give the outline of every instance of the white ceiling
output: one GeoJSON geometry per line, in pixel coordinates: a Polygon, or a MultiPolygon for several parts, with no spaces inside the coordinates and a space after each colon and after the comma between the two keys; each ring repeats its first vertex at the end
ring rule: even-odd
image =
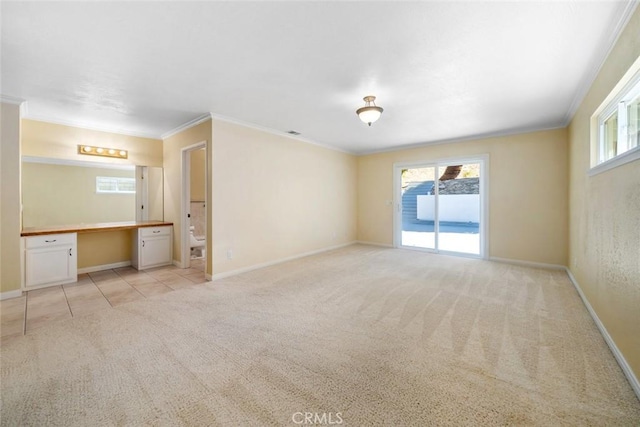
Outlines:
{"type": "Polygon", "coordinates": [[[358,154],[416,144],[558,127],[566,125],[637,1],[571,1],[519,2],[474,1],[440,2],[117,2],[2,2],[1,94],[28,100],[27,117],[156,137],[207,113],[278,131],[297,130],[303,138],[358,154]],[[385,110],[380,120],[368,128],[355,115],[364,95],[374,95],[385,110]]]}

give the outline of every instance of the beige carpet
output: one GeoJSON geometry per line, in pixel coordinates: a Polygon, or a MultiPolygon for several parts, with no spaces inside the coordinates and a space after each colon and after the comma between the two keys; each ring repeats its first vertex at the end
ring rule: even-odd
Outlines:
{"type": "Polygon", "coordinates": [[[564,272],[541,270],[491,262],[358,245],[148,299],[51,325],[4,343],[1,350],[2,426],[45,425],[76,426],[129,425],[295,425],[311,412],[315,420],[355,426],[498,425],[639,425],[640,405],[564,272]]]}

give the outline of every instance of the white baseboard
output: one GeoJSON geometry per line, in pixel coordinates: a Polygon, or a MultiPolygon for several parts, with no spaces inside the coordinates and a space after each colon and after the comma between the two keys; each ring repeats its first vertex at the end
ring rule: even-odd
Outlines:
{"type": "Polygon", "coordinates": [[[547,269],[560,270],[566,270],[566,266],[555,264],[542,263],[527,261],[512,259],[496,257],[489,257],[488,260],[498,262],[530,267],[534,267],[547,269]]]}
{"type": "Polygon", "coordinates": [[[78,274],[82,274],[106,270],[117,268],[126,267],[131,265],[131,261],[125,261],[121,262],[94,266],[78,269],[78,274]]]}
{"type": "Polygon", "coordinates": [[[20,289],[16,289],[18,290],[8,291],[0,293],[0,300],[15,298],[22,296],[22,290],[20,289]]]}
{"type": "Polygon", "coordinates": [[[236,275],[255,270],[302,258],[342,248],[353,245],[356,241],[342,244],[308,252],[263,263],[258,264],[222,273],[214,274],[211,278],[211,280],[217,280],[236,275]]]}
{"type": "Polygon", "coordinates": [[[614,341],[590,304],[569,268],[565,267],[565,270],[588,311],[606,342],[618,363],[629,382],[639,400],[640,398],[640,383],[638,379],[622,354],[616,345],[614,341]]]}
{"type": "Polygon", "coordinates": [[[391,248],[395,247],[391,244],[380,243],[376,242],[363,241],[357,240],[359,241],[355,241],[354,243],[366,245],[376,246],[390,248],[391,248]]]}

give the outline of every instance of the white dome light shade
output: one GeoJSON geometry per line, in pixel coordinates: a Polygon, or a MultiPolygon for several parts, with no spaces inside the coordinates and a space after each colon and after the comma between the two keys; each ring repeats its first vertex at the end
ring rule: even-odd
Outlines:
{"type": "Polygon", "coordinates": [[[384,109],[375,105],[376,96],[367,96],[362,99],[365,101],[365,106],[358,109],[356,112],[359,117],[362,121],[370,126],[374,122],[379,119],[384,109]]]}
{"type": "Polygon", "coordinates": [[[369,125],[374,122],[380,118],[382,112],[382,108],[378,107],[364,107],[358,110],[359,118],[365,123],[369,125]]]}

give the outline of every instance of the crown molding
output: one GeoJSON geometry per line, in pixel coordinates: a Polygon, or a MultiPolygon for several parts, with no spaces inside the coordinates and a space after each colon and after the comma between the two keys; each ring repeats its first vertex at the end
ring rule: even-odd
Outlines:
{"type": "Polygon", "coordinates": [[[20,109],[20,118],[24,117],[28,112],[28,105],[26,100],[21,98],[0,94],[0,102],[12,105],[17,105],[20,109]]]}
{"type": "Polygon", "coordinates": [[[66,126],[88,130],[129,136],[136,137],[159,140],[161,139],[159,135],[141,132],[130,131],[125,129],[105,126],[96,126],[80,121],[58,119],[40,115],[26,114],[22,119],[25,119],[66,126]]]}
{"type": "Polygon", "coordinates": [[[166,139],[176,134],[198,125],[208,120],[212,119],[212,113],[206,113],[188,122],[164,133],[159,137],[163,140],[166,139]]]}
{"type": "Polygon", "coordinates": [[[566,128],[566,125],[562,124],[557,125],[537,127],[527,127],[489,133],[472,135],[464,137],[441,140],[430,142],[426,142],[397,146],[375,150],[367,151],[360,151],[355,154],[358,156],[362,156],[390,152],[427,147],[430,146],[462,142],[477,141],[492,138],[520,135],[530,133],[562,129],[566,128]]]}
{"type": "Polygon", "coordinates": [[[0,94],[0,102],[8,104],[17,105],[21,105],[26,102],[26,100],[21,98],[11,96],[2,94],[0,94]]]}
{"type": "Polygon", "coordinates": [[[577,90],[569,107],[563,119],[564,127],[568,126],[592,86],[605,63],[615,46],[624,29],[628,23],[640,2],[636,0],[629,0],[609,39],[606,51],[600,60],[590,69],[582,83],[577,90]]]}
{"type": "Polygon", "coordinates": [[[274,135],[284,137],[330,150],[352,155],[356,155],[356,152],[343,149],[333,146],[321,143],[299,136],[290,134],[286,132],[270,128],[221,115],[217,114],[212,114],[213,119],[249,128],[274,135]]]}

